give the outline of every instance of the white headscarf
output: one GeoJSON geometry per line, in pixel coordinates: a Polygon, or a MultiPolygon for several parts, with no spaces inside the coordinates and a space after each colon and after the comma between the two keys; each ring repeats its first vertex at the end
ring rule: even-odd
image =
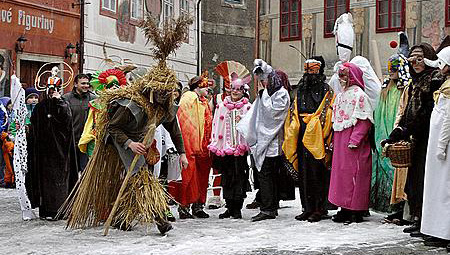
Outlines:
{"type": "Polygon", "coordinates": [[[380,80],[379,80],[370,63],[367,59],[361,56],[356,56],[349,62],[358,66],[363,72],[363,77],[365,85],[364,91],[368,96],[373,109],[376,109],[378,103],[382,85],[380,80]]]}

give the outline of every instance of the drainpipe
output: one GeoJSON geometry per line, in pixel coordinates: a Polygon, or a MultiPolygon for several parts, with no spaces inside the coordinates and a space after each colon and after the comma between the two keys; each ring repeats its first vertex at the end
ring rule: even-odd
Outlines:
{"type": "Polygon", "coordinates": [[[201,11],[200,9],[202,0],[197,0],[196,7],[197,17],[197,25],[197,50],[196,54],[197,62],[197,75],[200,76],[201,74],[201,11]]]}
{"type": "Polygon", "coordinates": [[[255,59],[259,58],[259,37],[260,39],[259,27],[260,19],[259,14],[260,4],[260,0],[256,0],[256,16],[255,23],[256,21],[255,28],[255,42],[254,57],[255,59]]]}

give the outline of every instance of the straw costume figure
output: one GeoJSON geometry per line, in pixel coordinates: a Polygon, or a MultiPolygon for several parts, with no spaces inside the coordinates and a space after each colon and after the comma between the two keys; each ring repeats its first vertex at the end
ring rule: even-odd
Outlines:
{"type": "Polygon", "coordinates": [[[152,41],[155,46],[152,53],[159,62],[143,76],[124,88],[113,90],[100,91],[99,104],[103,105],[97,114],[96,144],[91,158],[77,186],[61,211],[68,218],[67,227],[72,228],[83,228],[97,226],[106,221],[104,234],[106,235],[110,224],[123,230],[128,230],[137,222],[147,225],[156,222],[159,230],[163,235],[173,227],[165,220],[165,213],[168,208],[165,191],[155,176],[151,173],[153,166],[159,159],[159,154],[154,146],[150,146],[153,140],[155,128],[162,123],[171,135],[177,150],[184,151],[184,146],[175,114],[172,110],[174,99],[174,92],[177,88],[177,80],[175,72],[166,66],[166,58],[181,46],[192,20],[184,15],[176,20],[171,20],[164,23],[163,29],[158,28],[157,23],[149,16],[140,24],[148,41],[152,41]]]}

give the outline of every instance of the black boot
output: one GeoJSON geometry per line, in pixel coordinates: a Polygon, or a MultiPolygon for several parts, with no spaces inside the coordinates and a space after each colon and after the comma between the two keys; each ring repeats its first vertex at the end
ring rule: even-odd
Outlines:
{"type": "Polygon", "coordinates": [[[277,216],[273,216],[265,213],[260,212],[259,214],[253,217],[251,221],[253,222],[265,220],[270,219],[275,219],[276,217],[277,216]]]}
{"type": "Polygon", "coordinates": [[[313,214],[310,212],[304,212],[299,215],[295,216],[295,219],[301,221],[305,221],[313,214]]]}
{"type": "Polygon", "coordinates": [[[352,216],[349,210],[348,210],[341,208],[341,209],[336,215],[332,216],[332,221],[339,223],[343,223],[346,222],[351,221],[351,216],[352,216]]]}
{"type": "Polygon", "coordinates": [[[167,221],[160,221],[162,222],[157,222],[157,227],[159,231],[162,234],[160,235],[164,235],[174,227],[167,221]]]}
{"type": "Polygon", "coordinates": [[[441,247],[448,247],[450,241],[444,239],[433,237],[429,239],[424,241],[424,245],[426,246],[441,247]]]}
{"type": "Polygon", "coordinates": [[[322,218],[322,213],[320,212],[315,212],[313,213],[309,216],[307,220],[312,223],[313,222],[319,222],[322,218]]]}
{"type": "Polygon", "coordinates": [[[224,213],[220,214],[219,215],[219,219],[223,219],[232,217],[231,216],[231,214],[228,208],[224,213]]]}
{"type": "Polygon", "coordinates": [[[232,206],[231,217],[234,219],[242,219],[242,215],[241,211],[243,204],[244,200],[243,199],[239,199],[237,200],[233,200],[232,202],[232,206]]]}
{"type": "Polygon", "coordinates": [[[246,209],[256,209],[260,207],[260,203],[255,200],[251,203],[246,205],[246,209]]]}
{"type": "Polygon", "coordinates": [[[420,231],[420,223],[419,225],[418,221],[415,221],[412,226],[408,227],[403,230],[404,233],[411,233],[416,231],[420,231]]]}
{"type": "Polygon", "coordinates": [[[203,204],[199,203],[194,203],[192,207],[192,214],[197,218],[209,218],[209,215],[207,213],[203,211],[203,204]]]}
{"type": "Polygon", "coordinates": [[[178,211],[180,219],[192,219],[195,217],[188,211],[190,211],[189,207],[180,207],[182,206],[178,207],[178,211]]]}

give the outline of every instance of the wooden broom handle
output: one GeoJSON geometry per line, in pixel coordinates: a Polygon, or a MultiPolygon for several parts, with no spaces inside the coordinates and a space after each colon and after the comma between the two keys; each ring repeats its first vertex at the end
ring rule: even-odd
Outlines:
{"type": "MultiPolygon", "coordinates": [[[[110,226],[118,208],[120,201],[121,198],[124,192],[130,178],[139,158],[140,158],[141,155],[135,155],[133,160],[128,170],[120,189],[119,192],[112,209],[106,222],[105,225],[103,234],[104,236],[108,235],[109,229],[110,226]]],[[[156,127],[155,124],[151,124],[148,131],[144,138],[143,143],[146,147],[149,143],[149,141],[152,141],[154,137],[156,127]]]]}

